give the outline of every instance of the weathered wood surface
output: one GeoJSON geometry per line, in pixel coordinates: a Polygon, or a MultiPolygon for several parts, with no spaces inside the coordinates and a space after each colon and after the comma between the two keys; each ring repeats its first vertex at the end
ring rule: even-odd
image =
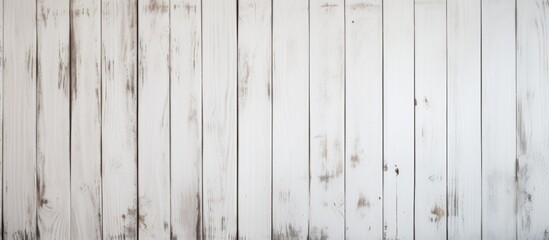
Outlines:
{"type": "Polygon", "coordinates": [[[269,239],[271,235],[271,192],[272,154],[271,149],[272,115],[272,71],[271,22],[272,4],[271,0],[238,0],[238,7],[238,233],[239,239],[269,239]]]}
{"type": "Polygon", "coordinates": [[[481,2],[473,0],[448,0],[447,5],[447,67],[447,184],[448,226],[447,235],[449,239],[481,239],[481,185],[481,169],[482,165],[481,152],[481,58],[481,2]]]}
{"type": "Polygon", "coordinates": [[[101,101],[102,105],[102,193],[103,239],[137,239],[138,224],[137,173],[137,23],[137,1],[103,0],[101,5],[102,13],[101,41],[102,97],[101,101]]]}
{"type": "Polygon", "coordinates": [[[346,239],[381,239],[383,233],[382,224],[383,202],[382,162],[383,150],[382,146],[383,126],[383,103],[382,90],[383,78],[382,57],[383,53],[382,44],[382,0],[353,0],[346,2],[346,33],[345,37],[346,51],[346,98],[345,165],[345,179],[346,183],[345,196],[346,239]]]}
{"type": "Polygon", "coordinates": [[[415,0],[415,7],[415,148],[415,238],[420,239],[444,239],[446,235],[447,220],[446,193],[446,86],[446,1],[442,0],[431,1],[427,0],[415,0]]]}
{"type": "Polygon", "coordinates": [[[549,239],[548,137],[549,67],[548,39],[549,11],[548,0],[393,0],[230,0],[226,1],[204,0],[5,0],[0,3],[0,160],[2,237],[6,239],[483,239],[549,239]]]}

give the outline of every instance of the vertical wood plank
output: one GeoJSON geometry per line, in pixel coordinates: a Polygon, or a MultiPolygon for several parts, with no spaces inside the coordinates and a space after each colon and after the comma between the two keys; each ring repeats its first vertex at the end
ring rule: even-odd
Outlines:
{"type": "Polygon", "coordinates": [[[415,237],[419,239],[446,239],[446,234],[446,129],[446,0],[415,0],[415,7],[415,142],[415,237]]]}
{"type": "Polygon", "coordinates": [[[102,170],[103,176],[102,180],[103,202],[103,239],[137,239],[137,209],[137,135],[136,130],[137,92],[137,7],[136,0],[125,1],[111,0],[102,0],[102,67],[102,170]]]}
{"type": "Polygon", "coordinates": [[[170,5],[168,0],[139,0],[138,5],[138,120],[138,214],[139,238],[148,239],[170,239],[170,95],[169,56],[170,42],[170,26],[169,17],[170,5]]]}
{"type": "Polygon", "coordinates": [[[203,214],[204,234],[205,239],[237,239],[237,233],[237,85],[237,0],[222,1],[210,0],[203,0],[203,29],[202,33],[203,39],[203,156],[203,199],[204,210],[203,214]]]}
{"type": "Polygon", "coordinates": [[[239,239],[271,239],[271,115],[271,98],[272,94],[271,79],[271,0],[239,0],[238,5],[238,227],[239,239]]]}
{"type": "MultiPolygon", "coordinates": [[[[3,94],[4,80],[4,36],[3,38],[4,30],[4,5],[3,0],[0,5],[0,34],[3,34],[0,37],[0,127],[0,182],[1,180],[0,187],[2,189],[4,188],[3,181],[3,136],[4,138],[3,131],[3,122],[4,124],[3,117],[4,109],[3,105],[4,101],[3,99],[4,93],[3,94]]],[[[3,194],[0,194],[0,222],[3,222],[3,194]]]]}
{"type": "Polygon", "coordinates": [[[545,0],[534,0],[530,1],[517,1],[517,118],[517,161],[516,165],[517,191],[517,239],[549,239],[549,207],[547,203],[549,199],[549,174],[549,161],[549,149],[547,144],[549,140],[549,127],[547,123],[549,107],[549,2],[545,0]]]}
{"type": "Polygon", "coordinates": [[[4,42],[5,46],[4,57],[4,91],[3,154],[4,158],[3,195],[3,239],[37,239],[37,227],[36,216],[37,202],[36,161],[36,114],[37,110],[36,101],[36,29],[36,0],[22,0],[20,1],[4,1],[4,42]]]}
{"type": "Polygon", "coordinates": [[[516,194],[515,171],[516,149],[516,103],[515,36],[515,0],[500,1],[494,0],[482,0],[482,7],[482,239],[516,239],[516,194]]]}
{"type": "Polygon", "coordinates": [[[38,223],[37,234],[40,238],[51,239],[69,239],[70,231],[70,108],[69,35],[69,1],[37,0],[37,45],[38,49],[37,88],[37,182],[38,200],[37,219],[38,223]]]}
{"type": "Polygon", "coordinates": [[[384,237],[388,239],[413,239],[414,207],[414,0],[398,0],[396,1],[385,1],[383,6],[384,64],[384,146],[384,197],[383,201],[384,215],[384,237]]]}
{"type": "Polygon", "coordinates": [[[101,61],[101,2],[93,0],[71,0],[71,34],[70,38],[71,52],[71,146],[71,239],[102,239],[102,225],[101,172],[101,61]]]}
{"type": "Polygon", "coordinates": [[[481,98],[480,46],[481,42],[480,30],[481,2],[474,0],[448,0],[447,15],[448,36],[447,62],[448,66],[447,73],[448,106],[447,125],[447,145],[448,211],[448,239],[480,239],[481,234],[481,98]]]}
{"type": "Polygon", "coordinates": [[[172,239],[202,239],[202,96],[202,82],[201,13],[201,0],[171,0],[171,41],[170,45],[171,73],[171,124],[171,189],[172,239]]]}
{"type": "Polygon", "coordinates": [[[382,0],[348,0],[346,4],[346,124],[346,192],[346,239],[382,239],[382,193],[383,189],[382,180],[382,130],[382,89],[382,0]]]}
{"type": "Polygon", "coordinates": [[[345,43],[344,0],[317,0],[310,2],[310,114],[310,215],[310,238],[315,239],[344,239],[345,202],[344,183],[344,103],[345,81],[344,77],[345,43]]]}
{"type": "Polygon", "coordinates": [[[309,211],[309,70],[309,5],[307,0],[275,0],[273,4],[273,87],[273,134],[273,154],[272,211],[273,239],[307,239],[308,235],[309,211]]]}

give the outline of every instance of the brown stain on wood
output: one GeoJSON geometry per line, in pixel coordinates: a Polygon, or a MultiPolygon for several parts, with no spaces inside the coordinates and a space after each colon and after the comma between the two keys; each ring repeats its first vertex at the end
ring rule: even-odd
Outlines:
{"type": "Polygon", "coordinates": [[[518,137],[519,147],[522,153],[524,153],[527,151],[528,145],[525,128],[525,125],[523,117],[523,112],[522,101],[519,99],[517,102],[517,133],[518,137]]]}
{"type": "Polygon", "coordinates": [[[382,6],[379,4],[375,4],[364,2],[359,2],[361,3],[357,3],[351,4],[351,9],[354,10],[369,10],[373,8],[379,8],[382,6]]]}
{"type": "Polygon", "coordinates": [[[371,204],[367,199],[366,197],[361,195],[358,200],[357,203],[357,209],[360,209],[365,207],[369,208],[371,205],[371,204]]]}
{"type": "Polygon", "coordinates": [[[352,164],[351,165],[354,169],[360,162],[360,156],[359,158],[358,154],[353,154],[350,159],[352,164]]]}
{"type": "Polygon", "coordinates": [[[300,235],[301,231],[297,229],[292,225],[288,223],[283,231],[278,231],[273,233],[273,240],[284,240],[288,239],[293,240],[299,240],[300,235]]]}
{"type": "Polygon", "coordinates": [[[157,0],[150,0],[148,6],[147,4],[147,9],[149,12],[164,13],[168,11],[169,9],[169,8],[168,4],[163,1],[157,0]]]}
{"type": "Polygon", "coordinates": [[[431,219],[432,223],[433,221],[437,223],[444,217],[445,217],[445,213],[444,209],[441,208],[437,205],[435,205],[431,211],[431,214],[434,215],[431,219]]]}

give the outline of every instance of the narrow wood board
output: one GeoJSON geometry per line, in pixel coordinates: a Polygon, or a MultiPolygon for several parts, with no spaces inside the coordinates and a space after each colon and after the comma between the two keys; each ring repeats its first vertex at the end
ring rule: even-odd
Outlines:
{"type": "Polygon", "coordinates": [[[346,2],[346,37],[346,127],[346,144],[345,148],[346,164],[345,176],[346,186],[345,190],[346,196],[346,239],[382,239],[382,217],[383,207],[382,193],[383,189],[382,176],[383,111],[382,66],[382,0],[351,0],[346,2]]]}
{"type": "Polygon", "coordinates": [[[549,197],[549,161],[549,149],[547,144],[549,140],[549,126],[547,122],[549,111],[549,87],[548,83],[549,75],[549,2],[545,0],[534,0],[530,1],[517,1],[517,100],[516,104],[517,130],[516,148],[517,152],[516,172],[517,190],[517,239],[549,239],[549,204],[547,204],[549,197]]]}
{"type": "Polygon", "coordinates": [[[273,104],[273,123],[272,195],[272,223],[273,239],[308,239],[309,211],[309,73],[309,13],[307,0],[274,0],[273,5],[273,54],[273,82],[272,86],[273,104]]]}
{"type": "Polygon", "coordinates": [[[224,1],[202,0],[202,11],[203,75],[203,209],[204,239],[237,239],[237,233],[237,99],[237,0],[224,1]]]}
{"type": "Polygon", "coordinates": [[[515,179],[516,143],[516,75],[515,62],[516,58],[515,45],[515,0],[498,1],[492,0],[483,0],[482,6],[482,139],[482,239],[516,239],[516,184],[515,179]]]}
{"type": "Polygon", "coordinates": [[[36,99],[37,70],[36,21],[36,0],[22,0],[20,1],[4,1],[4,27],[3,38],[5,46],[10,46],[4,48],[4,58],[3,115],[3,174],[3,239],[37,239],[37,220],[36,216],[37,204],[36,159],[36,114],[37,110],[36,99]]]}
{"type": "Polygon", "coordinates": [[[310,221],[309,226],[311,239],[343,239],[345,230],[345,194],[344,190],[345,158],[344,154],[345,134],[345,50],[345,41],[344,0],[318,0],[310,2],[310,208],[310,221]]]}
{"type": "Polygon", "coordinates": [[[70,22],[69,1],[37,0],[37,59],[38,63],[37,72],[37,152],[37,192],[38,196],[37,223],[37,237],[48,239],[67,239],[70,235],[70,95],[70,62],[69,29],[70,22]]]}
{"type": "Polygon", "coordinates": [[[481,239],[481,185],[481,76],[481,2],[474,0],[448,0],[447,5],[447,87],[448,92],[447,99],[447,169],[448,239],[481,239]]]}
{"type": "Polygon", "coordinates": [[[384,162],[383,169],[384,173],[383,178],[384,191],[383,202],[384,239],[412,239],[414,232],[414,146],[414,0],[397,0],[395,1],[385,1],[383,5],[383,105],[384,117],[383,154],[384,162]]]}
{"type": "Polygon", "coordinates": [[[170,47],[171,101],[171,143],[170,147],[171,155],[171,205],[172,239],[202,239],[202,91],[202,56],[201,23],[202,12],[200,0],[172,0],[170,17],[171,27],[170,47]]]}
{"type": "Polygon", "coordinates": [[[138,212],[137,201],[137,66],[137,0],[122,1],[114,0],[102,0],[102,38],[101,42],[102,60],[101,64],[102,74],[102,162],[103,239],[137,239],[137,233],[138,212]]]}
{"type": "Polygon", "coordinates": [[[446,239],[446,199],[446,71],[446,0],[415,0],[415,116],[415,216],[414,220],[415,226],[415,239],[446,239]]]}

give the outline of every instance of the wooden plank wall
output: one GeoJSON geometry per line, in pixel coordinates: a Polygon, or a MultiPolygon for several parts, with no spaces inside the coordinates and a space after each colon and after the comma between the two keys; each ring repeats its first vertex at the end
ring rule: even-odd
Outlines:
{"type": "Polygon", "coordinates": [[[79,0],[1,0],[0,5],[0,177],[1,181],[0,208],[2,239],[458,239],[549,239],[549,1],[543,0],[79,0]]]}

